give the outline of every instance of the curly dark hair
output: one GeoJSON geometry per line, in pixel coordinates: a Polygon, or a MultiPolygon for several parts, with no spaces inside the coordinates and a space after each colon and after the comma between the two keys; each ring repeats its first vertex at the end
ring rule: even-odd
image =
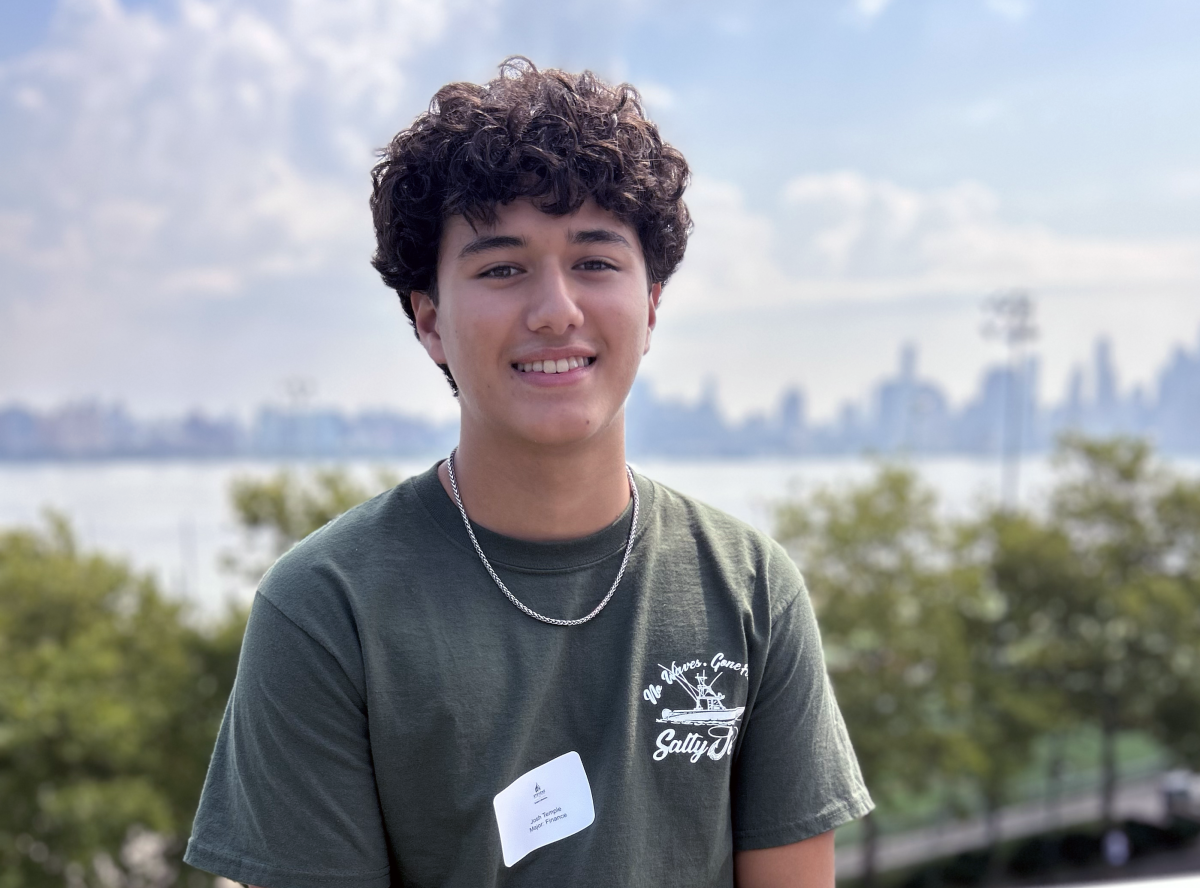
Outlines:
{"type": "Polygon", "coordinates": [[[573,74],[553,69],[542,71],[524,57],[510,57],[501,64],[498,77],[484,85],[454,82],[438,90],[426,112],[392,139],[372,172],[373,190],[370,202],[378,244],[372,262],[386,284],[397,292],[410,321],[414,321],[410,297],[413,290],[428,292],[436,304],[436,269],[444,219],[460,214],[473,224],[494,224],[497,207],[519,198],[531,198],[546,214],[565,215],[577,210],[588,197],[637,231],[651,283],[665,283],[683,258],[692,223],[682,197],[690,176],[683,154],[661,140],[656,126],[646,118],[638,92],[630,85],[609,86],[590,72],[573,74]]]}

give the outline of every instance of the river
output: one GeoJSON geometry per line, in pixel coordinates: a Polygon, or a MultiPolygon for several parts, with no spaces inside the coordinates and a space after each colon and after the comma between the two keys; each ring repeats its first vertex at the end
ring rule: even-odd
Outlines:
{"type": "MultiPolygon", "coordinates": [[[[133,461],[129,462],[0,464],[0,527],[34,524],[48,507],[67,515],[83,545],[126,558],[137,569],[153,573],[167,591],[193,602],[201,613],[217,614],[226,600],[247,601],[253,586],[220,566],[222,552],[244,551],[248,543],[235,521],[228,499],[229,483],[238,476],[264,477],[284,467],[284,463],[248,462],[133,461]]],[[[770,532],[772,504],[788,496],[823,485],[870,477],[875,464],[866,459],[848,458],[673,461],[642,461],[636,469],[770,532]]],[[[944,511],[961,514],[983,501],[995,500],[1001,479],[997,462],[963,458],[925,458],[911,461],[923,479],[938,492],[944,511]]],[[[1048,460],[1030,457],[1021,464],[1021,487],[1024,501],[1036,503],[1043,497],[1052,477],[1048,460]]],[[[431,460],[347,463],[354,473],[369,482],[381,467],[401,477],[425,470],[431,460]]],[[[1175,465],[1200,473],[1200,461],[1192,460],[1175,465]]],[[[303,469],[320,463],[309,463],[291,467],[303,469]]]]}

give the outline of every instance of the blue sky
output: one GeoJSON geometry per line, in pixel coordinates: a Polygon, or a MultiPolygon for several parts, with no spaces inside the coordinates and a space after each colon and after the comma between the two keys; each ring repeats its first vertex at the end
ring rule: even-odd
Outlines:
{"type": "Polygon", "coordinates": [[[1038,300],[1046,398],[1058,398],[1072,363],[1086,358],[1095,335],[1110,334],[1127,382],[1146,382],[1174,344],[1195,342],[1200,331],[1200,4],[1183,0],[844,0],[740,3],[543,0],[62,0],[0,6],[0,396],[44,405],[90,395],[124,400],[140,412],[244,408],[281,395],[284,379],[308,377],[322,402],[448,414],[454,404],[406,328],[397,305],[366,264],[372,245],[365,200],[372,150],[410,120],[447,79],[486,79],[508,53],[526,53],[541,65],[585,68],[639,85],[665,136],[684,150],[696,175],[690,199],[698,229],[668,298],[644,373],[663,391],[693,395],[710,376],[731,414],[768,406],[786,385],[803,384],[820,415],[891,367],[904,340],[918,342],[925,370],[963,398],[997,348],[979,338],[981,300],[999,287],[1028,286],[1038,300]]]}

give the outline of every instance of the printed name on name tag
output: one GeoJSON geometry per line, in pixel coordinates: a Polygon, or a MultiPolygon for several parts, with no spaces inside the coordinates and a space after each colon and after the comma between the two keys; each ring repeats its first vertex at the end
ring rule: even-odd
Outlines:
{"type": "Polygon", "coordinates": [[[588,827],[594,822],[595,814],[590,785],[579,754],[571,751],[527,772],[494,797],[494,805],[505,867],[511,867],[532,851],[570,836],[588,827]]]}

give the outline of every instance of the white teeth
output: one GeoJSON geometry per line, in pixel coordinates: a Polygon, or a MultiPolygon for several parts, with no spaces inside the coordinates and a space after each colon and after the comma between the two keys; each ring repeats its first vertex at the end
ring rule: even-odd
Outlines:
{"type": "Polygon", "coordinates": [[[586,367],[594,362],[594,358],[583,356],[573,356],[565,359],[538,361],[527,363],[519,363],[515,365],[519,371],[524,372],[564,373],[570,370],[586,367]]]}

